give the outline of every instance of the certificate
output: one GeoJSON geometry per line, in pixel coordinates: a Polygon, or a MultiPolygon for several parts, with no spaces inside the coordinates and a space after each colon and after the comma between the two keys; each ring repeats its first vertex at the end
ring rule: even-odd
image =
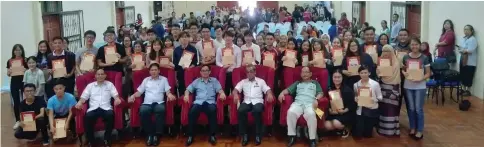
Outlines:
{"type": "Polygon", "coordinates": [[[374,101],[372,99],[371,89],[367,87],[360,87],[358,90],[358,102],[357,100],[358,106],[368,107],[372,107],[374,105],[374,101]]]}
{"type": "Polygon", "coordinates": [[[329,95],[331,98],[331,109],[336,111],[336,110],[340,109],[344,109],[343,101],[342,98],[341,94],[339,90],[332,90],[334,91],[329,91],[329,95]]]}
{"type": "Polygon", "coordinates": [[[52,63],[53,78],[57,78],[64,77],[67,75],[66,67],[65,64],[64,59],[56,59],[58,60],[53,60],[52,63]]]}
{"type": "Polygon", "coordinates": [[[285,53],[286,60],[284,61],[283,62],[283,66],[290,67],[294,68],[296,64],[296,56],[297,52],[293,50],[286,50],[285,53]]]}
{"type": "Polygon", "coordinates": [[[35,112],[33,111],[28,111],[26,112],[21,112],[21,116],[24,126],[22,129],[24,130],[22,131],[34,131],[38,130],[36,128],[35,116],[35,112]]]}
{"type": "Polygon", "coordinates": [[[302,66],[308,66],[309,58],[309,56],[307,55],[303,55],[302,58],[302,66]]]}
{"type": "Polygon", "coordinates": [[[164,50],[165,56],[170,57],[171,58],[173,54],[174,49],[172,48],[168,48],[164,50]]]}
{"type": "Polygon", "coordinates": [[[348,71],[352,73],[352,77],[353,76],[359,75],[358,70],[360,66],[360,62],[358,57],[348,57],[347,59],[348,71]]]}
{"type": "Polygon", "coordinates": [[[243,65],[250,64],[251,64],[255,61],[254,60],[253,50],[251,49],[247,50],[243,50],[242,52],[243,58],[242,57],[243,63],[243,65]]]}
{"type": "Polygon", "coordinates": [[[235,57],[233,53],[233,49],[230,48],[226,48],[222,50],[222,63],[224,66],[229,65],[235,65],[235,57]]]}
{"type": "Polygon", "coordinates": [[[203,53],[204,57],[213,57],[215,56],[215,52],[214,48],[213,41],[209,41],[203,42],[202,40],[202,45],[203,53]]]}
{"type": "Polygon", "coordinates": [[[106,46],[105,49],[105,63],[110,64],[110,63],[114,63],[118,62],[119,59],[117,55],[116,48],[115,46],[109,46],[111,47],[106,46]]]}
{"type": "Polygon", "coordinates": [[[393,74],[392,62],[391,59],[387,58],[380,58],[378,64],[377,70],[379,71],[379,75],[382,76],[386,77],[387,76],[392,76],[393,74]]]}
{"type": "Polygon", "coordinates": [[[333,48],[332,53],[334,61],[334,66],[341,66],[344,55],[343,57],[343,48],[333,48]]]}
{"type": "Polygon", "coordinates": [[[66,131],[65,129],[66,119],[64,118],[60,119],[55,119],[54,121],[55,133],[53,137],[54,139],[61,138],[65,138],[66,136],[66,131]]]}
{"type": "Polygon", "coordinates": [[[184,51],[179,63],[179,67],[180,66],[184,68],[188,68],[190,65],[193,59],[194,55],[194,53],[188,51],[184,51]]]}
{"type": "Polygon", "coordinates": [[[313,53],[313,57],[314,65],[312,66],[320,68],[325,68],[326,66],[324,56],[322,51],[316,51],[313,53]]]}
{"type": "Polygon", "coordinates": [[[94,67],[95,55],[90,53],[85,53],[82,58],[82,60],[80,64],[80,70],[84,71],[88,71],[94,69],[94,67]]]}
{"type": "Polygon", "coordinates": [[[21,59],[11,59],[10,62],[11,67],[10,65],[11,74],[9,75],[13,76],[24,75],[25,67],[23,65],[23,61],[25,60],[21,59]]]}
{"type": "Polygon", "coordinates": [[[135,64],[136,66],[133,70],[137,71],[143,69],[145,65],[144,58],[143,60],[143,55],[140,53],[136,53],[138,54],[132,54],[132,64],[135,64]]]}
{"type": "Polygon", "coordinates": [[[159,64],[162,66],[170,66],[170,58],[166,56],[160,56],[159,59],[159,64]]]}
{"type": "Polygon", "coordinates": [[[421,67],[421,61],[417,59],[408,59],[407,62],[407,70],[408,76],[405,78],[412,80],[422,80],[424,77],[424,72],[422,68],[421,67]]]}
{"type": "Polygon", "coordinates": [[[320,110],[322,109],[317,108],[314,110],[319,119],[323,119],[322,118],[324,115],[324,111],[320,110]]]}
{"type": "Polygon", "coordinates": [[[275,69],[275,64],[274,55],[271,53],[264,53],[263,56],[264,54],[263,66],[271,67],[271,68],[275,69]]]}
{"type": "Polygon", "coordinates": [[[365,52],[371,56],[373,61],[373,63],[375,63],[376,65],[378,58],[378,54],[376,50],[376,45],[366,45],[365,48],[365,52]]]}

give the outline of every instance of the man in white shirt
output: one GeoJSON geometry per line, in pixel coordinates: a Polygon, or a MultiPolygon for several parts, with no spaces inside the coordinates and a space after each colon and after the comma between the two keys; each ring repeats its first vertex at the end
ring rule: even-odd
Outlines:
{"type": "MultiPolygon", "coordinates": [[[[161,135],[163,133],[163,129],[165,122],[165,110],[164,99],[165,93],[169,102],[175,100],[175,96],[170,92],[171,87],[169,86],[167,78],[159,75],[159,64],[153,62],[149,68],[150,77],[145,78],[137,90],[128,100],[129,104],[130,103],[134,102],[134,99],[140,97],[144,92],[144,100],[139,110],[141,118],[141,123],[146,134],[148,136],[146,144],[148,146],[158,146],[159,142],[158,135],[161,135]],[[153,113],[155,116],[155,122],[152,121],[152,117],[153,113]]],[[[136,113],[131,115],[137,115],[136,113]]]]}
{"type": "Polygon", "coordinates": [[[196,43],[195,47],[198,51],[202,57],[201,63],[203,64],[201,65],[211,65],[215,63],[215,56],[213,56],[204,55],[204,49],[209,49],[211,48],[213,52],[211,53],[214,55],[215,55],[216,49],[217,49],[214,43],[214,40],[210,38],[210,25],[208,24],[203,24],[201,28],[202,40],[196,43]]]}
{"type": "MultiPolygon", "coordinates": [[[[241,49],[233,43],[233,39],[234,35],[232,32],[226,31],[224,34],[224,39],[226,43],[223,47],[217,49],[216,56],[216,65],[225,69],[226,69],[226,79],[232,79],[232,70],[241,66],[241,49]],[[232,49],[232,56],[234,56],[234,60],[232,63],[224,65],[223,62],[223,56],[227,56],[228,55],[223,55],[225,51],[224,50],[226,49],[232,49]]],[[[233,87],[232,81],[231,80],[227,80],[225,86],[225,90],[226,95],[228,95],[230,91],[231,87],[233,87]]]]}
{"type": "MultiPolygon", "coordinates": [[[[261,59],[261,54],[260,47],[256,44],[253,43],[253,39],[252,32],[247,30],[247,31],[244,32],[244,37],[246,44],[241,47],[242,52],[244,52],[246,50],[252,50],[253,56],[255,60],[255,63],[251,63],[255,65],[256,65],[260,63],[261,59]]],[[[244,57],[243,53],[242,56],[243,57],[244,57]]]]}
{"type": "Polygon", "coordinates": [[[223,34],[224,32],[221,26],[217,26],[216,28],[215,26],[216,37],[214,41],[214,45],[216,49],[223,47],[225,44],[225,40],[223,38],[223,34]]]}
{"type": "Polygon", "coordinates": [[[114,126],[114,114],[113,107],[111,104],[111,98],[114,98],[114,106],[120,105],[121,101],[119,98],[118,93],[114,85],[114,84],[109,81],[106,81],[106,75],[103,69],[97,69],[95,76],[97,82],[93,82],[87,85],[82,94],[79,101],[75,107],[78,109],[82,109],[83,104],[89,99],[89,106],[85,118],[86,136],[89,143],[92,144],[94,143],[94,127],[98,118],[102,117],[104,121],[105,130],[104,139],[104,144],[108,147],[111,143],[111,133],[114,126]]]}
{"type": "Polygon", "coordinates": [[[242,146],[246,146],[248,144],[247,127],[247,119],[248,112],[252,112],[252,116],[254,117],[255,123],[256,136],[255,141],[256,145],[261,145],[262,122],[263,102],[264,104],[263,94],[266,94],[267,101],[273,101],[273,96],[269,87],[264,80],[259,78],[255,77],[256,73],[254,64],[246,66],[247,78],[239,82],[235,87],[233,91],[234,102],[238,104],[239,98],[239,92],[243,90],[244,98],[242,103],[241,101],[238,111],[238,117],[239,131],[242,136],[242,146]]]}

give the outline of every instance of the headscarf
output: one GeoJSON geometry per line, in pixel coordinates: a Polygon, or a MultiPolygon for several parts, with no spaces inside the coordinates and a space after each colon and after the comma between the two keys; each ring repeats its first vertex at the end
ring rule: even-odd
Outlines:
{"type": "Polygon", "coordinates": [[[387,44],[388,45],[383,46],[382,51],[385,52],[390,52],[392,65],[392,76],[382,76],[381,78],[382,82],[386,84],[390,84],[395,85],[400,84],[401,80],[400,75],[400,65],[399,61],[394,52],[394,50],[392,46],[387,44]]]}

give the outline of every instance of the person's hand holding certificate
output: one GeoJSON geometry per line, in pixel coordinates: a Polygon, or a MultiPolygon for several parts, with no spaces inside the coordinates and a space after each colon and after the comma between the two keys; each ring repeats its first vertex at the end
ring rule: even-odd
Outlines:
{"type": "Polygon", "coordinates": [[[170,67],[171,69],[172,66],[170,60],[170,58],[165,56],[160,56],[159,58],[160,66],[165,67],[170,67]]]}
{"type": "Polygon", "coordinates": [[[116,51],[116,47],[114,46],[106,46],[105,49],[105,63],[108,64],[112,64],[117,63],[119,59],[118,55],[116,51]]]}
{"type": "Polygon", "coordinates": [[[255,61],[254,59],[253,50],[251,49],[247,50],[242,51],[243,59],[242,57],[243,63],[243,65],[247,65],[251,64],[255,61]]]}
{"type": "Polygon", "coordinates": [[[313,66],[316,67],[320,68],[324,68],[326,67],[325,60],[323,54],[323,52],[319,51],[315,51],[313,54],[313,66]]]}
{"type": "Polygon", "coordinates": [[[11,64],[10,68],[11,72],[10,76],[13,76],[24,75],[25,67],[23,65],[23,59],[11,59],[10,62],[10,66],[11,64]]]}
{"type": "Polygon", "coordinates": [[[33,111],[29,111],[25,112],[22,112],[21,115],[22,119],[23,127],[22,126],[23,131],[37,131],[36,127],[35,116],[35,112],[33,111]]]}
{"type": "Polygon", "coordinates": [[[307,55],[303,55],[302,58],[302,66],[308,66],[309,62],[309,56],[307,55]]]}
{"type": "Polygon", "coordinates": [[[420,60],[416,59],[410,59],[408,60],[407,61],[407,71],[406,71],[408,75],[406,78],[410,80],[418,82],[418,81],[422,81],[424,77],[424,72],[422,68],[421,69],[421,64],[420,60]]]}
{"type": "Polygon", "coordinates": [[[54,119],[55,134],[54,132],[53,137],[55,139],[61,138],[65,138],[67,133],[66,133],[67,131],[65,129],[66,119],[64,118],[60,119],[54,119]]]}
{"type": "Polygon", "coordinates": [[[94,69],[94,67],[95,55],[90,53],[85,53],[82,58],[82,60],[80,64],[80,70],[83,71],[89,71],[93,69],[94,69]]]}
{"type": "Polygon", "coordinates": [[[181,68],[186,68],[190,67],[190,65],[193,59],[194,55],[194,53],[186,51],[184,51],[179,63],[179,66],[183,67],[181,68]]]}
{"type": "Polygon", "coordinates": [[[275,67],[274,54],[270,53],[264,53],[263,56],[264,54],[263,66],[265,66],[275,69],[275,67]]]}
{"type": "Polygon", "coordinates": [[[203,52],[203,56],[206,57],[213,57],[215,56],[215,52],[213,42],[211,41],[206,41],[208,42],[203,42],[202,44],[203,52]]]}
{"type": "Polygon", "coordinates": [[[290,67],[294,68],[296,64],[296,56],[297,52],[293,50],[285,50],[285,60],[283,60],[283,66],[290,67]]]}
{"type": "Polygon", "coordinates": [[[64,59],[56,59],[58,60],[53,60],[52,63],[53,78],[59,78],[67,76],[66,66],[65,65],[64,59]]]}
{"type": "Polygon", "coordinates": [[[329,95],[331,98],[331,109],[335,111],[337,111],[339,109],[344,109],[343,101],[341,95],[341,93],[337,90],[332,90],[334,91],[329,91],[329,95]]]}
{"type": "Polygon", "coordinates": [[[351,74],[351,76],[354,76],[359,75],[358,72],[358,70],[360,66],[360,62],[358,57],[348,57],[347,60],[348,70],[351,74]]]}
{"type": "Polygon", "coordinates": [[[332,52],[333,58],[333,62],[334,66],[339,66],[342,64],[343,56],[344,58],[343,53],[343,49],[341,48],[333,48],[332,52]]]}
{"type": "Polygon", "coordinates": [[[379,76],[384,76],[384,77],[388,76],[392,76],[393,72],[392,64],[390,63],[392,63],[391,59],[387,58],[380,58],[378,64],[378,69],[376,70],[380,71],[378,73],[379,76]]]}
{"type": "Polygon", "coordinates": [[[373,106],[375,102],[372,100],[371,89],[367,87],[360,87],[358,90],[357,100],[358,106],[366,107],[369,108],[373,106]]]}
{"type": "Polygon", "coordinates": [[[141,54],[132,54],[132,63],[134,66],[133,70],[136,71],[143,69],[145,65],[145,61],[143,61],[143,55],[141,54]]]}
{"type": "Polygon", "coordinates": [[[233,49],[229,48],[225,48],[227,49],[223,49],[222,52],[222,64],[225,66],[231,65],[235,65],[235,57],[233,53],[233,49]]]}

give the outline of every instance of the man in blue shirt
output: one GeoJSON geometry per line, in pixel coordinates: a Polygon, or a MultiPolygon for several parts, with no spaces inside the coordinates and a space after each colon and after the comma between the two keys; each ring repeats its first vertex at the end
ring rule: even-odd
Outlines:
{"type": "Polygon", "coordinates": [[[68,93],[65,92],[65,86],[63,80],[64,79],[58,79],[54,85],[54,89],[55,95],[50,98],[47,103],[48,116],[49,120],[50,130],[53,135],[55,134],[55,129],[56,131],[54,124],[55,123],[54,119],[62,118],[66,118],[65,130],[71,130],[71,134],[75,134],[75,122],[73,118],[73,113],[71,108],[75,106],[77,102],[75,98],[72,94],[68,93]]]}
{"type": "Polygon", "coordinates": [[[164,27],[163,26],[160,22],[160,17],[157,22],[156,20],[156,23],[154,24],[152,29],[155,31],[157,37],[162,38],[164,37],[165,31],[164,27]]]}
{"type": "Polygon", "coordinates": [[[397,40],[398,42],[397,38],[399,34],[399,32],[402,28],[402,26],[400,22],[398,21],[399,19],[399,15],[395,13],[392,18],[393,22],[392,26],[391,27],[390,42],[393,43],[398,43],[397,40]]]}
{"type": "Polygon", "coordinates": [[[190,93],[196,93],[194,102],[189,112],[189,117],[188,138],[186,142],[186,146],[190,146],[193,142],[193,138],[194,134],[193,131],[194,127],[197,123],[200,112],[201,110],[207,115],[209,123],[210,129],[210,136],[209,141],[212,145],[216,144],[215,134],[217,125],[216,116],[216,98],[217,92],[220,96],[219,99],[224,100],[226,96],[225,95],[220,83],[216,78],[210,77],[210,67],[206,65],[203,65],[200,72],[201,77],[193,81],[187,88],[184,95],[184,101],[188,102],[190,93]]]}

